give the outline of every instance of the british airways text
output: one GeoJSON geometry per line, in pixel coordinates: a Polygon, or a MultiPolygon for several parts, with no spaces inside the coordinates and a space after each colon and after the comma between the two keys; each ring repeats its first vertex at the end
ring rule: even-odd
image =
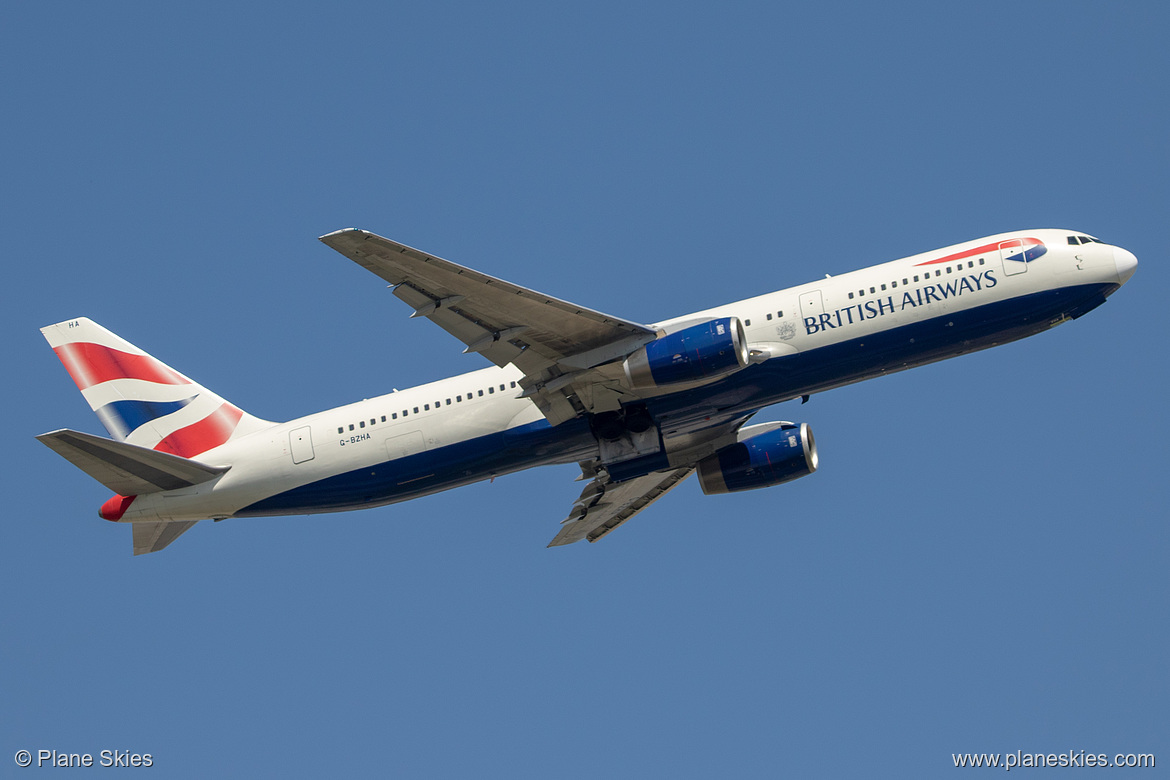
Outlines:
{"type": "Polygon", "coordinates": [[[951,282],[927,285],[914,291],[903,291],[900,302],[892,295],[815,316],[802,318],[807,336],[823,331],[887,315],[899,311],[941,301],[968,292],[974,292],[994,287],[998,282],[991,269],[980,274],[966,276],[951,282]]]}

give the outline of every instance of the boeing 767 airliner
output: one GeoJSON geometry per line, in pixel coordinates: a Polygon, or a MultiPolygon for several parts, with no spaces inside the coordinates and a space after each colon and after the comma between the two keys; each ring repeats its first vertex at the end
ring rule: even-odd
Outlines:
{"type": "Polygon", "coordinates": [[[777,485],[812,473],[818,466],[817,446],[807,423],[746,424],[763,407],[1030,336],[1095,309],[1132,276],[1138,262],[1131,252],[1076,231],[1045,229],[999,234],[648,325],[593,311],[471,270],[365,231],[347,228],[321,237],[323,242],[389,283],[395,296],[494,366],[281,423],[256,418],[87,318],[69,319],[41,330],[112,438],[63,429],[37,437],[116,494],[99,509],[101,518],[133,525],[134,555],[161,550],[201,520],[343,511],[400,502],[539,465],[577,462],[587,483],[549,546],[597,540],[696,472],[706,495],[777,485]]]}

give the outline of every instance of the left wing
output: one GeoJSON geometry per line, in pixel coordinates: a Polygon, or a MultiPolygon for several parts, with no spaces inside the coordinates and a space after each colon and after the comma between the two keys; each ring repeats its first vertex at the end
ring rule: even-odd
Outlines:
{"type": "Polygon", "coordinates": [[[568,518],[562,522],[562,528],[547,547],[570,544],[584,539],[595,542],[685,480],[695,470],[693,465],[666,472],[656,472],[619,483],[610,482],[608,476],[600,475],[587,485],[572,509],[568,518]]]}
{"type": "MultiPolygon", "coordinates": [[[[553,425],[596,407],[591,390],[599,383],[618,396],[631,394],[615,377],[584,377],[588,370],[623,357],[659,335],[648,327],[573,304],[469,269],[363,230],[346,229],[322,236],[319,240],[392,284],[394,295],[413,307],[415,316],[425,316],[466,344],[465,352],[478,352],[500,367],[512,363],[526,375],[521,385],[553,425]]],[[[612,396],[600,390],[610,408],[617,408],[612,396]]]]}

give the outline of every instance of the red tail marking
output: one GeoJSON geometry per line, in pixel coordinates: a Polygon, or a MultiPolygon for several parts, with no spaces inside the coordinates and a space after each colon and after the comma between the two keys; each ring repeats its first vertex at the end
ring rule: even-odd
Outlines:
{"type": "Polygon", "coordinates": [[[227,441],[237,426],[243,414],[242,410],[225,401],[217,410],[200,421],[175,431],[157,444],[153,449],[187,458],[192,458],[227,441]]]}
{"type": "Polygon", "coordinates": [[[93,343],[77,342],[53,348],[80,390],[114,379],[126,378],[137,379],[169,385],[186,384],[190,381],[176,372],[167,368],[152,357],[127,353],[93,343]]]}

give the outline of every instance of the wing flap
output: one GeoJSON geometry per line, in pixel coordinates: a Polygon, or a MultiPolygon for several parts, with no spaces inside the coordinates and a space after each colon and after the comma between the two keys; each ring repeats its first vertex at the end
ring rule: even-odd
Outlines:
{"type": "Polygon", "coordinates": [[[206,482],[227,471],[228,467],[210,466],[193,460],[131,444],[71,430],[65,429],[36,436],[41,442],[118,495],[138,495],[182,488],[206,482]]]}
{"type": "Polygon", "coordinates": [[[570,544],[584,539],[595,542],[684,481],[695,469],[691,466],[667,472],[657,472],[619,483],[608,482],[608,477],[597,477],[585,487],[559,532],[547,547],[570,544]]]}

